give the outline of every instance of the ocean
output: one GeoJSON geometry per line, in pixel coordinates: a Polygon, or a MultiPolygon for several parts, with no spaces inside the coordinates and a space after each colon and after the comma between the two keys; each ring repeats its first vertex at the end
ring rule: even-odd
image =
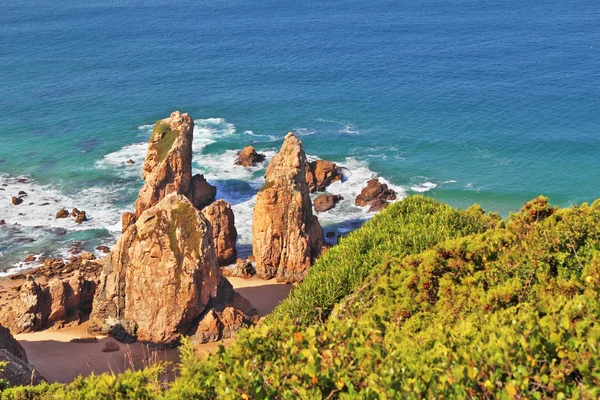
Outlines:
{"type": "Polygon", "coordinates": [[[250,252],[252,207],[266,165],[248,168],[233,166],[237,150],[250,144],[272,158],[289,130],[299,134],[308,157],[332,160],[347,168],[346,180],[332,185],[328,190],[345,198],[337,208],[318,215],[325,229],[345,234],[371,216],[352,203],[369,177],[378,176],[403,196],[419,192],[464,209],[475,202],[506,217],[532,197],[543,194],[562,207],[595,200],[600,184],[600,10],[597,1],[415,1],[242,1],[76,0],[65,2],[3,0],[0,16],[0,215],[0,270],[12,272],[29,266],[21,262],[29,254],[66,257],[73,241],[92,251],[98,244],[112,245],[120,233],[120,213],[131,210],[141,183],[141,169],[152,124],[177,109],[195,118],[194,169],[219,188],[217,196],[233,204],[242,254],[250,252]],[[90,220],[83,224],[53,218],[58,209],[74,207],[85,210],[90,220]],[[10,198],[22,190],[29,194],[21,205],[13,206],[10,198]]]}

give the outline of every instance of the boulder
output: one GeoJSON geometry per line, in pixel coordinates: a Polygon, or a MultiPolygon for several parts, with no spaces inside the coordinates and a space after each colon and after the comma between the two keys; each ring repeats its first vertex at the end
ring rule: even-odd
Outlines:
{"type": "Polygon", "coordinates": [[[208,220],[212,227],[212,231],[215,251],[217,259],[218,266],[224,266],[232,264],[236,261],[237,253],[236,245],[237,235],[237,231],[235,227],[235,223],[234,214],[229,204],[223,200],[219,200],[202,209],[203,216],[208,220]]]}
{"type": "Polygon", "coordinates": [[[343,199],[340,195],[334,195],[322,194],[317,197],[314,201],[314,208],[317,213],[327,211],[335,207],[339,201],[343,199]]]}
{"type": "Polygon", "coordinates": [[[162,198],[171,193],[183,194],[187,195],[190,189],[192,176],[191,171],[193,127],[194,123],[191,117],[187,114],[174,111],[170,117],[159,121],[155,124],[149,144],[143,168],[142,176],[145,182],[138,195],[135,205],[135,214],[138,218],[144,211],[158,203],[162,198]]]}
{"type": "Polygon", "coordinates": [[[313,193],[319,191],[324,191],[331,183],[342,180],[343,178],[342,170],[335,163],[324,160],[317,160],[306,164],[305,168],[306,176],[309,192],[313,193]]]}
{"type": "Polygon", "coordinates": [[[298,282],[305,276],[313,262],[320,254],[323,244],[323,231],[316,216],[312,214],[312,205],[305,176],[306,157],[299,139],[292,133],[288,133],[284,140],[281,150],[273,159],[267,169],[265,177],[266,182],[257,195],[256,203],[254,209],[252,229],[252,239],[253,253],[256,258],[257,275],[264,279],[276,277],[279,282],[298,282]]]}
{"type": "Polygon", "coordinates": [[[65,209],[60,209],[56,214],[55,218],[58,219],[63,218],[67,218],[69,216],[69,212],[65,209]]]}
{"type": "Polygon", "coordinates": [[[7,222],[3,219],[0,219],[0,225],[5,225],[6,223],[7,222]]]}
{"type": "Polygon", "coordinates": [[[80,212],[81,211],[76,208],[73,208],[70,214],[68,215],[71,217],[77,217],[77,216],[80,212]]]}
{"type": "Polygon", "coordinates": [[[261,162],[265,160],[265,155],[257,153],[253,146],[245,146],[242,151],[238,152],[238,156],[235,162],[235,165],[240,165],[245,167],[249,167],[253,166],[257,163],[261,162]]]}
{"type": "Polygon", "coordinates": [[[209,184],[206,180],[203,175],[199,174],[193,175],[191,186],[188,197],[196,208],[202,209],[210,204],[215,200],[216,194],[216,187],[209,184]]]}
{"type": "Polygon", "coordinates": [[[23,199],[19,197],[12,196],[12,204],[14,205],[18,205],[22,203],[23,201],[23,199]]]}
{"type": "Polygon", "coordinates": [[[372,178],[367,183],[367,185],[355,199],[355,204],[358,206],[365,207],[369,206],[369,212],[375,212],[379,211],[387,206],[389,202],[396,199],[396,192],[393,190],[388,188],[387,184],[382,183],[381,184],[377,178],[372,178]]]}
{"type": "Polygon", "coordinates": [[[108,254],[110,252],[110,248],[108,246],[102,245],[100,245],[95,248],[96,250],[101,252],[105,254],[108,254]]]}
{"type": "Polygon", "coordinates": [[[227,287],[217,265],[211,225],[185,195],[172,193],[150,208],[146,209],[124,233],[106,258],[89,323],[89,333],[111,334],[115,339],[125,342],[131,342],[137,340],[170,345],[178,342],[182,335],[194,334],[203,315],[209,313],[212,305],[232,307],[245,315],[248,321],[257,313],[251,309],[238,309],[229,292],[222,293],[220,288],[227,287]]]}
{"type": "Polygon", "coordinates": [[[134,224],[136,220],[136,217],[134,213],[128,212],[124,212],[126,213],[123,213],[121,218],[122,226],[122,233],[124,233],[130,225],[134,224]]]}

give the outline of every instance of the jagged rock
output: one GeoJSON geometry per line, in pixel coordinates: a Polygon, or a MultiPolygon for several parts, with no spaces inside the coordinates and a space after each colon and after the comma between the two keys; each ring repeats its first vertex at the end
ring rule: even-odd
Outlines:
{"type": "Polygon", "coordinates": [[[36,260],[36,256],[34,255],[29,255],[29,256],[25,258],[23,262],[28,263],[34,262],[36,260]]]}
{"type": "Polygon", "coordinates": [[[135,161],[131,159],[130,159],[126,161],[126,163],[131,165],[135,164],[135,161]]]}
{"type": "Polygon", "coordinates": [[[63,218],[67,218],[69,216],[69,212],[65,209],[60,209],[56,214],[55,218],[58,219],[63,218]]]}
{"type": "Polygon", "coordinates": [[[126,213],[123,213],[121,218],[122,226],[122,234],[126,231],[128,227],[136,222],[136,217],[134,213],[128,212],[124,212],[126,213]]]}
{"type": "Polygon", "coordinates": [[[238,152],[238,156],[235,162],[235,165],[240,165],[246,167],[250,167],[254,165],[259,162],[265,161],[265,155],[257,153],[253,146],[245,146],[242,151],[238,152]]]}
{"type": "Polygon", "coordinates": [[[191,337],[192,342],[197,343],[205,343],[234,337],[237,330],[257,323],[258,319],[257,312],[249,301],[235,291],[229,281],[221,276],[217,290],[220,296],[212,298],[206,310],[200,317],[200,321],[191,337]]]}
{"type": "Polygon", "coordinates": [[[194,122],[188,114],[175,111],[170,117],[159,121],[155,124],[148,148],[143,168],[142,176],[145,182],[138,195],[135,205],[135,213],[138,218],[142,212],[158,203],[162,198],[171,193],[175,193],[187,195],[190,190],[192,175],[191,176],[192,143],[194,122]]]}
{"type": "Polygon", "coordinates": [[[278,281],[291,282],[298,282],[304,277],[314,260],[320,254],[323,244],[323,231],[316,216],[312,214],[312,206],[305,177],[306,158],[300,140],[292,133],[288,133],[280,151],[273,159],[267,169],[265,177],[266,183],[258,193],[254,210],[252,230],[252,243],[256,264],[257,275],[265,279],[276,277],[278,281]]]}
{"type": "Polygon", "coordinates": [[[202,214],[210,223],[212,227],[214,246],[218,265],[223,266],[231,264],[235,262],[237,255],[236,243],[237,237],[237,232],[235,225],[234,214],[229,204],[223,200],[219,200],[202,209],[202,214]]]}
{"type": "Polygon", "coordinates": [[[37,277],[43,277],[48,283],[38,283],[33,274],[27,276],[25,282],[21,285],[18,295],[6,304],[0,311],[0,323],[16,333],[31,332],[49,328],[56,328],[80,323],[82,319],[90,313],[96,285],[95,280],[99,270],[98,265],[92,264],[81,269],[74,269],[72,264],[65,266],[64,262],[53,259],[49,259],[46,266],[39,268],[33,272],[37,277]]]}
{"type": "Polygon", "coordinates": [[[28,361],[26,353],[24,349],[12,335],[9,330],[5,327],[0,325],[0,348],[7,350],[9,352],[18,358],[23,360],[28,361]]]}
{"type": "Polygon", "coordinates": [[[18,205],[22,203],[23,201],[23,199],[19,197],[12,196],[12,204],[14,205],[18,205]]]}
{"type": "Polygon", "coordinates": [[[80,212],[81,211],[76,208],[73,208],[70,214],[68,215],[71,217],[77,217],[77,216],[80,212]]]}
{"type": "Polygon", "coordinates": [[[206,180],[203,175],[197,174],[192,177],[192,181],[190,190],[188,196],[194,206],[200,210],[212,203],[215,199],[216,195],[216,187],[209,184],[206,180]]]}
{"type": "Polygon", "coordinates": [[[316,212],[324,212],[334,208],[337,204],[343,198],[339,195],[331,195],[323,194],[319,196],[314,200],[314,208],[316,212]]]}
{"type": "Polygon", "coordinates": [[[80,224],[83,222],[87,221],[86,211],[80,211],[76,216],[75,222],[79,224],[80,224]]]}
{"type": "Polygon", "coordinates": [[[36,385],[42,383],[45,379],[36,370],[33,366],[26,361],[16,356],[7,350],[0,347],[0,362],[6,362],[7,366],[0,372],[0,378],[6,381],[9,385],[14,386],[36,385]]]}
{"type": "Polygon", "coordinates": [[[306,179],[308,186],[309,192],[324,191],[327,186],[334,182],[342,180],[343,178],[342,170],[335,163],[324,160],[317,160],[306,164],[305,169],[306,179]]]}
{"type": "Polygon", "coordinates": [[[389,202],[396,199],[396,192],[393,190],[388,188],[387,184],[380,183],[377,178],[372,178],[367,183],[367,185],[355,199],[355,205],[363,207],[369,206],[369,212],[375,212],[379,211],[387,206],[389,202]]]}
{"type": "Polygon", "coordinates": [[[255,262],[248,259],[245,260],[237,259],[235,264],[220,268],[223,274],[223,275],[227,277],[237,277],[246,279],[250,278],[256,274],[256,269],[255,262]]]}
{"type": "MultiPolygon", "coordinates": [[[[226,293],[221,292],[223,278],[217,266],[210,224],[185,196],[173,193],[142,213],[134,224],[127,229],[105,260],[89,324],[90,333],[110,334],[118,340],[126,342],[137,340],[166,344],[174,344],[183,336],[196,331],[201,315],[208,312],[212,304],[227,304],[226,293]]],[[[247,317],[252,318],[251,310],[247,310],[247,317]]]]}

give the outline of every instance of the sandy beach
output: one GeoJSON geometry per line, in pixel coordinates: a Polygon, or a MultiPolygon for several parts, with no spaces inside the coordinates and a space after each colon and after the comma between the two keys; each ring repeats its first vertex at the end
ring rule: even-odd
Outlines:
{"type": "MultiPolygon", "coordinates": [[[[87,333],[87,322],[79,326],[17,335],[15,337],[25,349],[30,363],[50,382],[70,383],[79,375],[86,376],[92,373],[99,374],[106,372],[122,372],[132,367],[136,369],[142,368],[154,359],[158,358],[165,361],[177,362],[179,358],[179,349],[153,350],[142,344],[136,343],[128,345],[119,343],[119,350],[115,352],[101,352],[107,342],[116,342],[113,338],[96,336],[98,341],[94,343],[75,343],[70,341],[74,339],[90,337],[87,333]]],[[[278,283],[274,280],[266,281],[255,277],[251,279],[228,278],[236,290],[250,301],[256,308],[260,317],[269,313],[288,295],[293,285],[278,283]]],[[[220,343],[209,343],[198,346],[196,350],[199,355],[216,350],[220,343]]],[[[229,339],[219,342],[227,345],[235,339],[229,339]]]]}

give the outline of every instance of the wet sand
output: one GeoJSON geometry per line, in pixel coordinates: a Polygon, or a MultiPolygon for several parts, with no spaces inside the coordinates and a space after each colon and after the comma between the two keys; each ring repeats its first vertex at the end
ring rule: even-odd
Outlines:
{"type": "MultiPolygon", "coordinates": [[[[15,337],[25,349],[30,363],[50,382],[56,382],[67,383],[73,381],[79,375],[86,376],[92,373],[97,374],[108,372],[119,373],[131,368],[139,369],[158,360],[175,362],[179,360],[179,349],[154,350],[146,345],[138,343],[128,345],[120,343],[109,337],[96,336],[98,343],[75,343],[70,340],[91,336],[87,332],[87,322],[79,326],[17,335],[15,337]],[[119,343],[119,351],[106,353],[101,351],[107,342],[119,343]]],[[[235,289],[253,304],[261,317],[269,313],[288,295],[293,285],[276,283],[275,280],[265,281],[255,277],[247,280],[239,278],[228,278],[235,289]]],[[[207,352],[215,351],[220,343],[209,343],[197,346],[196,351],[199,356],[207,352]]],[[[227,346],[232,343],[234,339],[228,339],[220,342],[227,346]]]]}

